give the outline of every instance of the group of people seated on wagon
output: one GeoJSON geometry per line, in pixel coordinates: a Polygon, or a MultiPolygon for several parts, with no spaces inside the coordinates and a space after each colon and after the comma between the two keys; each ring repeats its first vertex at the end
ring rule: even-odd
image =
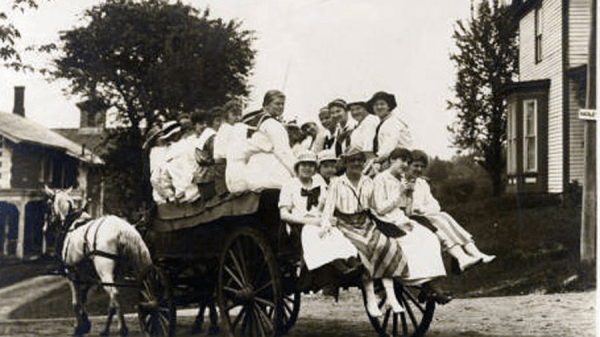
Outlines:
{"type": "Polygon", "coordinates": [[[216,122],[215,114],[198,113],[191,116],[189,126],[185,127],[185,122],[167,122],[145,145],[150,148],[151,179],[156,203],[186,202],[266,189],[280,189],[279,207],[281,219],[292,226],[300,226],[304,266],[310,271],[317,271],[327,266],[335,266],[343,273],[364,269],[362,276],[368,313],[373,317],[382,316],[376,300],[373,281],[380,278],[386,294],[386,305],[397,313],[404,310],[394,294],[393,278],[401,278],[404,284],[422,285],[422,300],[429,298],[442,304],[452,300],[451,294],[441,290],[436,280],[446,275],[441,253],[443,249],[457,261],[457,268],[462,271],[479,263],[489,263],[496,257],[482,253],[475,245],[472,236],[449,215],[442,211],[422,173],[429,163],[425,152],[414,149],[408,126],[395,110],[397,104],[394,95],[378,91],[369,100],[349,103],[337,98],[319,111],[322,128],[311,122],[298,127],[281,123],[286,96],[276,89],[266,92],[261,109],[242,116],[242,105],[234,100],[223,107],[221,120],[216,122]]]}

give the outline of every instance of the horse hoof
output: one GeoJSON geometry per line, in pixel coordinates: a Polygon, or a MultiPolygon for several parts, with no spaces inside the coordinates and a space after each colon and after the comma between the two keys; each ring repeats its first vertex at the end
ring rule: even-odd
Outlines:
{"type": "Polygon", "coordinates": [[[216,335],[218,334],[220,330],[218,326],[211,326],[209,329],[209,335],[216,335]]]}
{"type": "Polygon", "coordinates": [[[74,328],[73,336],[81,336],[85,334],[90,332],[91,328],[91,324],[89,321],[85,321],[80,325],[74,328]]]}

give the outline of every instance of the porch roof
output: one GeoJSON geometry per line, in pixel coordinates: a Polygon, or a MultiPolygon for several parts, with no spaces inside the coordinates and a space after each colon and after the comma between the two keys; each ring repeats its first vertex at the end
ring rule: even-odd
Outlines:
{"type": "Polygon", "coordinates": [[[48,147],[63,151],[68,155],[86,163],[95,164],[104,164],[102,159],[89,150],[64,137],[57,133],[33,121],[21,116],[12,113],[0,112],[0,134],[16,144],[25,143],[37,145],[43,147],[48,147]]]}

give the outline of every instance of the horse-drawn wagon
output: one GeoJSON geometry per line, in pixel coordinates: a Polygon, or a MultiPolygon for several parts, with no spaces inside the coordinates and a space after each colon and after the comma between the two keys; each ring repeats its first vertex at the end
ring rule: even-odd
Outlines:
{"type": "MultiPolygon", "coordinates": [[[[222,327],[227,335],[274,336],[284,335],[294,326],[299,314],[302,290],[298,282],[302,269],[302,248],[296,231],[289,231],[280,220],[278,206],[279,190],[266,190],[260,193],[249,192],[244,194],[184,205],[165,204],[158,207],[143,238],[149,248],[154,263],[140,276],[141,293],[139,307],[139,318],[144,334],[155,336],[175,335],[176,308],[200,303],[201,307],[212,302],[217,304],[220,312],[222,327]]],[[[396,315],[388,308],[382,308],[383,317],[368,317],[379,336],[423,336],[428,329],[435,309],[435,301],[425,298],[419,298],[420,290],[418,286],[408,286],[396,279],[396,294],[405,311],[396,315]]],[[[361,288],[360,275],[341,279],[336,286],[361,288]]],[[[381,298],[380,305],[385,304],[384,291],[377,291],[381,298]]]]}

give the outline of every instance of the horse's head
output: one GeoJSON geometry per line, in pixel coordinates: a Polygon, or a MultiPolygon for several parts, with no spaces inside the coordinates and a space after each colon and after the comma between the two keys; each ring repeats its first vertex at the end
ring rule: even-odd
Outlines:
{"type": "Polygon", "coordinates": [[[75,202],[69,193],[71,192],[72,188],[64,190],[58,189],[52,189],[45,185],[45,189],[47,197],[47,219],[44,230],[45,233],[49,229],[55,229],[56,226],[60,225],[60,227],[64,226],[65,222],[68,217],[75,209],[75,202]]]}

